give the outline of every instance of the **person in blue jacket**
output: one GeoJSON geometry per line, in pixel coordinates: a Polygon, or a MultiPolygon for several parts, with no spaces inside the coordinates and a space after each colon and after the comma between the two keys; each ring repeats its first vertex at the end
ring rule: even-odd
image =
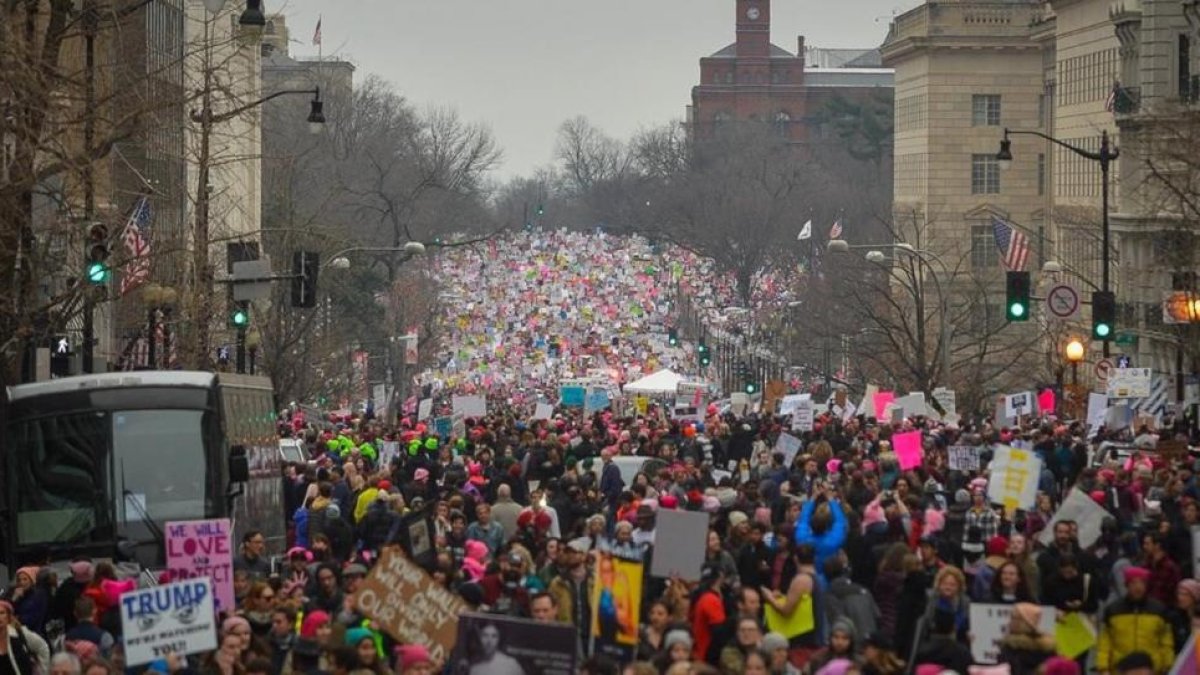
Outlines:
{"type": "Polygon", "coordinates": [[[815,550],[815,565],[818,578],[822,583],[826,581],[823,576],[824,564],[826,560],[836,555],[847,539],[848,529],[847,519],[836,496],[826,488],[823,494],[825,498],[821,503],[818,511],[818,498],[812,497],[805,502],[795,526],[794,540],[797,545],[810,544],[815,550]]]}

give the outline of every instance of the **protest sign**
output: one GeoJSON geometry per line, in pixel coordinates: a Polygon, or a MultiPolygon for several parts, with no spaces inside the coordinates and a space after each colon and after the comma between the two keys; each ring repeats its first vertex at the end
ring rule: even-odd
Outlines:
{"type": "Polygon", "coordinates": [[[800,402],[793,412],[792,425],[792,430],[805,431],[812,431],[814,427],[814,414],[813,403],[810,398],[800,402]]]}
{"type": "MultiPolygon", "coordinates": [[[[970,608],[969,623],[971,630],[971,648],[972,656],[978,663],[991,664],[997,663],[999,654],[1000,644],[1008,631],[1014,605],[971,603],[970,608]]],[[[1037,629],[1045,635],[1053,635],[1055,630],[1055,619],[1056,615],[1054,607],[1042,607],[1041,620],[1037,629]]]]}
{"type": "Polygon", "coordinates": [[[386,548],[353,597],[354,606],[398,642],[422,644],[427,647],[435,661],[445,663],[457,637],[457,616],[470,608],[462,600],[439,585],[422,569],[393,548],[386,548]]]}
{"type": "Polygon", "coordinates": [[[428,419],[432,413],[432,408],[433,400],[429,398],[420,400],[418,407],[418,420],[421,421],[428,419]]]}
{"type": "Polygon", "coordinates": [[[639,614],[641,605],[643,578],[643,565],[640,559],[627,559],[608,551],[601,550],[596,557],[594,582],[591,593],[591,632],[597,652],[607,654],[622,662],[631,661],[639,641],[639,614]]]}
{"type": "Polygon", "coordinates": [[[920,392],[915,392],[899,398],[894,401],[894,405],[902,410],[904,417],[926,416],[928,413],[924,394],[920,392]]]}
{"type": "Polygon", "coordinates": [[[183,581],[130,591],[121,595],[119,601],[125,665],[135,666],[166,658],[171,653],[182,655],[211,651],[217,648],[216,613],[212,591],[212,581],[206,577],[197,577],[183,581]]]}
{"type": "Polygon", "coordinates": [[[1047,388],[1039,392],[1037,399],[1038,410],[1042,415],[1053,414],[1056,410],[1056,395],[1054,390],[1047,388]]]}
{"type": "Polygon", "coordinates": [[[875,393],[872,398],[873,404],[873,408],[876,418],[880,420],[886,420],[885,416],[889,414],[888,408],[893,402],[895,398],[894,392],[887,391],[875,393]]]}
{"type": "Polygon", "coordinates": [[[923,460],[923,452],[921,434],[920,430],[892,435],[892,446],[899,462],[900,468],[906,471],[920,466],[923,460]]]}
{"type": "Polygon", "coordinates": [[[656,513],[654,550],[651,567],[651,576],[663,578],[677,577],[687,582],[698,581],[705,556],[709,518],[708,513],[668,509],[660,509],[656,513]]]}
{"type": "Polygon", "coordinates": [[[1088,396],[1087,415],[1087,422],[1089,430],[1089,437],[1100,427],[1104,424],[1108,407],[1108,398],[1106,394],[1102,393],[1089,392],[1088,396]]]}
{"type": "Polygon", "coordinates": [[[390,465],[393,459],[399,457],[400,449],[400,443],[397,441],[384,441],[380,443],[379,454],[379,466],[385,467],[390,465]]]}
{"type": "Polygon", "coordinates": [[[1053,533],[1055,524],[1063,520],[1075,522],[1078,530],[1078,540],[1081,547],[1088,548],[1100,537],[1102,520],[1110,514],[1079,488],[1073,488],[1068,494],[1046,525],[1038,535],[1037,540],[1047,547],[1053,543],[1053,533]]]}
{"type": "Polygon", "coordinates": [[[843,422],[849,421],[851,419],[857,414],[857,408],[854,403],[847,401],[847,403],[841,414],[841,418],[843,422]]]}
{"type": "Polygon", "coordinates": [[[535,407],[535,411],[532,420],[550,420],[553,414],[553,405],[546,403],[538,403],[535,407]]]}
{"type": "Polygon", "coordinates": [[[735,392],[730,395],[731,409],[734,414],[738,416],[744,415],[749,405],[749,397],[743,392],[735,392]]]}
{"type": "Polygon", "coordinates": [[[807,394],[795,394],[785,396],[781,399],[780,403],[779,416],[784,417],[793,414],[802,401],[811,400],[811,395],[807,394]]]}
{"type": "Polygon", "coordinates": [[[786,384],[780,380],[769,380],[764,389],[764,395],[763,410],[768,413],[774,413],[776,404],[783,398],[787,390],[786,384]]]}
{"type": "Polygon", "coordinates": [[[862,413],[866,418],[877,417],[877,412],[874,403],[874,397],[879,391],[878,385],[869,384],[866,388],[860,407],[862,413]]]}
{"type": "Polygon", "coordinates": [[[586,390],[583,386],[562,386],[560,389],[560,401],[562,406],[567,407],[583,407],[585,402],[586,390]]]}
{"type": "Polygon", "coordinates": [[[1111,370],[1106,385],[1106,392],[1109,398],[1145,398],[1150,396],[1153,369],[1149,368],[1116,368],[1111,370]]]}
{"type": "Polygon", "coordinates": [[[802,440],[787,433],[781,433],[778,438],[775,447],[775,451],[784,454],[784,467],[790,467],[792,462],[803,446],[802,440]]]}
{"type": "Polygon", "coordinates": [[[457,642],[453,650],[451,673],[535,673],[549,675],[574,675],[577,670],[576,662],[578,637],[573,625],[564,623],[540,623],[529,620],[495,614],[468,613],[458,617],[457,642]]]}
{"type": "Polygon", "coordinates": [[[1015,418],[1025,415],[1030,415],[1036,412],[1034,408],[1035,402],[1032,392],[1024,392],[1016,394],[1012,394],[1005,396],[1005,416],[1008,418],[1015,418]]]}
{"type": "Polygon", "coordinates": [[[466,417],[483,417],[487,415],[487,408],[486,399],[481,396],[452,396],[452,408],[454,413],[460,413],[466,417]]]}
{"type": "Polygon", "coordinates": [[[602,410],[608,407],[610,403],[608,393],[605,389],[599,388],[593,388],[586,394],[584,409],[586,415],[602,410]]]}
{"type": "Polygon", "coordinates": [[[643,416],[648,413],[649,399],[646,395],[637,395],[634,400],[637,414],[643,416]]]}
{"type": "Polygon", "coordinates": [[[988,495],[991,502],[1003,504],[1009,514],[1020,508],[1030,509],[1036,505],[1037,487],[1041,469],[1041,461],[1036,454],[1029,450],[997,445],[990,465],[991,477],[988,483],[988,495]]]}
{"type": "Polygon", "coordinates": [[[217,611],[232,611],[236,608],[234,595],[231,529],[230,521],[225,519],[176,521],[166,523],[166,560],[170,578],[174,580],[200,578],[209,578],[213,586],[212,601],[217,611]]]}
{"type": "Polygon", "coordinates": [[[956,445],[948,447],[948,465],[951,470],[968,471],[977,471],[980,467],[979,456],[974,446],[956,445]]]}
{"type": "Polygon", "coordinates": [[[1082,614],[1078,612],[1068,612],[1060,621],[1056,621],[1054,635],[1058,654],[1067,658],[1074,659],[1090,649],[1096,642],[1096,632],[1090,621],[1082,614]]]}

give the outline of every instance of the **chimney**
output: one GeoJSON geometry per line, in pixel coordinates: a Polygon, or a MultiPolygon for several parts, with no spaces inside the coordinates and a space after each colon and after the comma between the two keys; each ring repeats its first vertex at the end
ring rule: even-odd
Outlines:
{"type": "Polygon", "coordinates": [[[798,38],[798,44],[797,57],[803,60],[806,58],[806,48],[805,37],[801,34],[798,38]]]}

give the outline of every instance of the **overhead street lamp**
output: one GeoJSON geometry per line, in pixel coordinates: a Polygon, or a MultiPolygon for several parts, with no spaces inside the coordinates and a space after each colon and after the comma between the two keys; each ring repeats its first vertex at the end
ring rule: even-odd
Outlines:
{"type": "Polygon", "coordinates": [[[1067,361],[1072,365],[1072,384],[1078,384],[1078,364],[1085,358],[1085,347],[1082,341],[1077,338],[1073,338],[1064,346],[1064,354],[1067,361]]]}
{"type": "Polygon", "coordinates": [[[407,257],[399,262],[403,262],[426,252],[426,247],[423,243],[416,241],[410,241],[400,247],[352,247],[344,249],[330,256],[329,268],[334,269],[345,270],[351,267],[350,261],[346,255],[353,253],[363,252],[382,253],[404,253],[407,257]]]}
{"type": "MultiPolygon", "coordinates": [[[[1102,209],[1102,277],[1101,292],[1105,294],[1110,293],[1110,235],[1109,212],[1109,169],[1112,162],[1119,158],[1119,149],[1111,145],[1107,130],[1102,130],[1099,150],[1094,152],[1080,148],[1038,131],[1030,130],[1011,130],[1006,127],[996,159],[1002,171],[1011,167],[1013,159],[1009,135],[1030,135],[1044,139],[1068,150],[1081,157],[1099,163],[1102,175],[1101,205],[1102,209]]],[[[1103,356],[1109,356],[1109,347],[1110,338],[1102,340],[1103,356]]]]}

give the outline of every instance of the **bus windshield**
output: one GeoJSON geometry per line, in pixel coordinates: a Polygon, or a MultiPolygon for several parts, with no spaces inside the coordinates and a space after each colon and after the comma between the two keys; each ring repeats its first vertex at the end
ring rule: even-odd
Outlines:
{"type": "Polygon", "coordinates": [[[154,410],[150,411],[120,411],[112,413],[112,445],[114,453],[113,471],[116,488],[113,494],[118,506],[118,519],[121,524],[137,523],[147,518],[157,522],[203,518],[212,508],[212,496],[206,489],[206,461],[202,430],[203,410],[154,410]]]}
{"type": "Polygon", "coordinates": [[[10,489],[17,495],[17,544],[74,544],[108,540],[113,536],[112,505],[116,504],[116,533],[144,538],[146,519],[160,524],[167,521],[203,518],[212,511],[214,496],[210,490],[204,445],[204,414],[202,410],[122,410],[110,412],[92,411],[26,420],[15,425],[10,489]]]}

